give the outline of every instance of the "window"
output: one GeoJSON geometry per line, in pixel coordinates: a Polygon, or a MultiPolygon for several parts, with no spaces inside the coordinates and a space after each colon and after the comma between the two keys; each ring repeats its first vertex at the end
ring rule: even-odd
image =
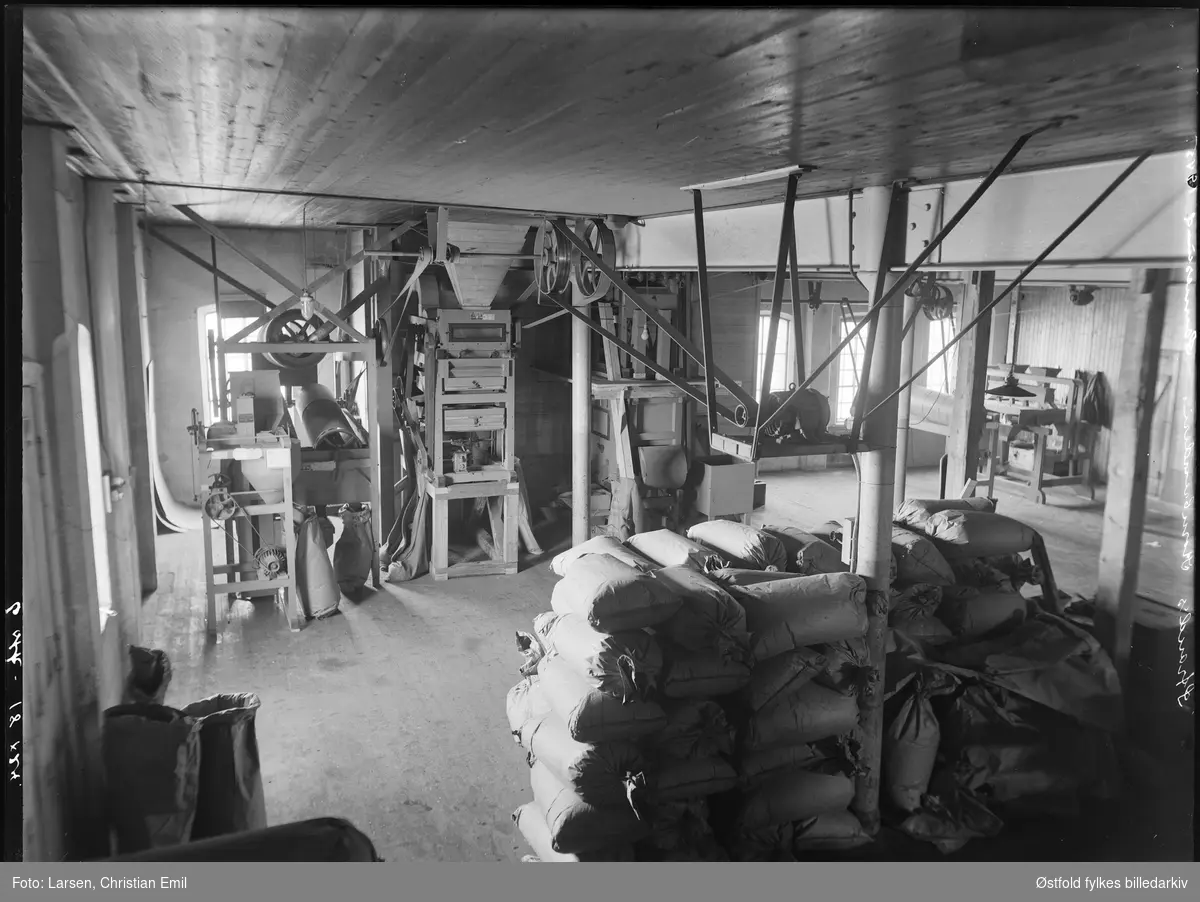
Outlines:
{"type": "MultiPolygon", "coordinates": [[[[839,353],[837,364],[836,408],[834,418],[835,424],[842,424],[853,416],[853,404],[858,388],[858,382],[865,353],[865,342],[866,328],[839,353]]],[[[855,320],[848,307],[843,307],[843,312],[838,342],[844,341],[855,327],[855,320]]]]}
{"type": "MultiPolygon", "coordinates": [[[[955,345],[926,371],[924,377],[926,388],[946,394],[953,392],[956,384],[958,345],[955,345]]],[[[956,331],[954,319],[951,317],[943,320],[929,322],[929,360],[940,352],[955,335],[956,331]]]]}
{"type": "MultiPolygon", "coordinates": [[[[778,326],[774,359],[772,369],[770,391],[786,391],[791,384],[795,383],[794,329],[790,315],[782,315],[778,326]]],[[[761,394],[762,388],[761,382],[766,359],[771,318],[769,313],[761,313],[759,320],[755,374],[756,396],[761,394]]]]}
{"type": "MultiPolygon", "coordinates": [[[[199,310],[200,326],[200,352],[202,388],[206,421],[211,424],[221,418],[216,395],[216,370],[215,366],[217,322],[215,307],[211,305],[199,310]]],[[[224,357],[227,383],[223,390],[228,393],[228,378],[231,373],[252,371],[252,354],[229,354],[224,357]]],[[[222,317],[222,336],[227,340],[256,321],[257,317],[227,316],[222,317]]],[[[261,340],[255,332],[246,340],[251,341],[261,340]]]]}

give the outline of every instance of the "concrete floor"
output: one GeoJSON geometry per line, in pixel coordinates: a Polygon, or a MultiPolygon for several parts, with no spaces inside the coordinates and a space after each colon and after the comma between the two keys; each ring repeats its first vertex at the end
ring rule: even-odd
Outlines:
{"type": "MultiPolygon", "coordinates": [[[[203,559],[199,534],[166,535],[159,539],[160,589],[145,605],[143,644],[168,651],[174,670],[166,703],[178,706],[217,693],[255,692],[263,701],[257,720],[269,819],[274,824],[321,815],[347,817],[372,838],[385,860],[518,861],[526,849],[510,818],[511,812],[531,797],[523,754],[510,738],[505,713],[505,694],[519,679],[514,630],[530,628],[532,617],[547,608],[555,578],[548,568],[549,554],[566,545],[562,537],[540,559],[524,560],[519,575],[432,582],[428,577],[403,585],[388,585],[357,603],[343,600],[342,614],[293,634],[272,603],[235,601],[223,633],[211,644],[205,637],[203,559]]],[[[1063,589],[1087,594],[1094,589],[1102,507],[1065,491],[1054,492],[1047,506],[1034,505],[1001,492],[999,509],[1043,531],[1063,589]]],[[[854,514],[856,485],[853,470],[767,474],[768,504],[753,520],[811,527],[831,517],[854,514]]],[[[1155,515],[1148,529],[1142,586],[1167,600],[1191,588],[1178,574],[1178,531],[1173,518],[1155,515]]],[[[915,471],[909,495],[934,495],[936,472],[915,471]]],[[[556,538],[538,531],[544,545],[556,538]]]]}

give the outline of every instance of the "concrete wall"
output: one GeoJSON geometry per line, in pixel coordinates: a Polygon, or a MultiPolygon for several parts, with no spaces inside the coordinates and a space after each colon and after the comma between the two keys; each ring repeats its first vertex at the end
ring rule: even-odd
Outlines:
{"type": "MultiPolygon", "coordinates": [[[[147,276],[147,303],[150,331],[150,353],[154,368],[155,413],[159,456],[169,488],[178,502],[193,504],[193,487],[191,437],[186,429],[191,422],[191,409],[203,409],[202,371],[200,358],[198,309],[213,304],[213,276],[150,236],[146,242],[147,276]]],[[[227,233],[245,248],[297,284],[303,284],[303,245],[301,231],[229,229],[227,233]]],[[[218,266],[229,275],[277,303],[287,298],[287,291],[233,251],[218,243],[218,266]]],[[[309,283],[345,258],[345,238],[337,232],[309,231],[307,238],[309,272],[309,283]]],[[[156,227],[164,236],[206,260],[210,259],[210,237],[195,227],[156,227]]],[[[340,306],[341,280],[336,277],[314,293],[318,301],[334,311],[340,306]]],[[[222,303],[244,297],[223,281],[220,288],[222,303]]],[[[253,315],[263,309],[252,301],[237,315],[253,315]]]]}

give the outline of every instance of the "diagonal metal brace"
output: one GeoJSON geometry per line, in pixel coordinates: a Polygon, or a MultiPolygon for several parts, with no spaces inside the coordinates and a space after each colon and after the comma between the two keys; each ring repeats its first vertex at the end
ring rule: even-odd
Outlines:
{"type": "MultiPolygon", "coordinates": [[[[555,230],[563,240],[575,249],[609,279],[615,287],[619,290],[658,327],[661,333],[667,335],[689,356],[697,362],[703,364],[703,352],[676,329],[650,304],[640,297],[634,289],[628,285],[618,272],[603,261],[588,244],[567,227],[564,219],[551,221],[555,230]]],[[[750,394],[725,373],[713,366],[712,371],[716,380],[753,413],[757,411],[757,404],[750,394]]]]}
{"type": "Polygon", "coordinates": [[[1003,158],[976,189],[963,205],[906,269],[893,286],[878,299],[854,328],[792,393],[786,401],[759,426],[764,429],[777,419],[791,402],[815,380],[838,356],[877,315],[896,293],[903,290],[912,276],[929,258],[1009,165],[1029,140],[1044,131],[1061,126],[1065,119],[1060,118],[1020,136],[1003,158]]]}

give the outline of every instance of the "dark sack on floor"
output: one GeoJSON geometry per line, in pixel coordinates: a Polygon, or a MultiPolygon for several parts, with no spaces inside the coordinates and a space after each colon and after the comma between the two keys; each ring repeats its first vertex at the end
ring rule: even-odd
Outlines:
{"type": "Polygon", "coordinates": [[[621,698],[634,697],[647,698],[658,685],[663,667],[662,653],[658,640],[648,632],[638,630],[604,633],[593,628],[583,617],[573,614],[558,614],[546,612],[535,617],[534,628],[544,647],[560,656],[591,685],[608,694],[621,698]]]}
{"type": "Polygon", "coordinates": [[[214,696],[186,706],[182,713],[195,719],[199,729],[201,748],[199,792],[192,838],[198,839],[259,829],[267,826],[264,790],[255,724],[256,714],[262,703],[255,694],[230,694],[214,696]]]}
{"type": "Polygon", "coordinates": [[[387,581],[393,583],[401,583],[415,579],[429,572],[431,519],[432,515],[430,496],[422,491],[412,497],[397,524],[402,538],[389,563],[387,581]]]}
{"type": "Polygon", "coordinates": [[[751,665],[746,661],[726,656],[716,651],[689,652],[672,649],[668,654],[661,690],[662,694],[668,699],[706,699],[717,698],[737,692],[748,684],[751,676],[751,665]]]}
{"type": "Polygon", "coordinates": [[[571,564],[585,556],[602,554],[611,556],[638,570],[648,571],[657,568],[652,561],[636,551],[627,547],[619,540],[610,536],[597,536],[579,545],[566,550],[552,559],[551,568],[556,575],[563,577],[571,564]]]}
{"type": "Polygon", "coordinates": [[[890,601],[889,626],[910,638],[931,645],[940,644],[953,639],[953,632],[937,618],[936,614],[942,602],[943,592],[942,587],[923,584],[918,584],[901,591],[893,589],[890,601]]]}
{"type": "Polygon", "coordinates": [[[761,662],[790,650],[864,635],[867,629],[866,584],[862,577],[847,573],[797,577],[750,586],[729,587],[729,591],[742,605],[746,612],[748,628],[751,632],[751,648],[755,661],[761,662]]]}
{"type": "Polygon", "coordinates": [[[644,770],[644,759],[637,746],[631,742],[582,743],[572,738],[561,719],[551,713],[526,732],[529,744],[527,748],[534,760],[543,762],[557,778],[590,804],[602,806],[620,804],[628,801],[631,788],[639,783],[644,770]]]}
{"type": "Polygon", "coordinates": [[[937,610],[937,617],[949,627],[957,637],[972,638],[982,636],[1001,627],[1016,626],[1025,620],[1029,604],[1021,594],[1004,590],[982,591],[967,587],[957,587],[943,592],[943,599],[937,610]]]}
{"type": "Polygon", "coordinates": [[[513,820],[522,836],[533,851],[539,861],[547,863],[603,862],[634,861],[632,845],[622,844],[610,849],[576,854],[556,852],[553,847],[552,836],[541,811],[535,802],[529,802],[519,807],[512,815],[513,820]]]}
{"type": "Polygon", "coordinates": [[[769,707],[756,713],[749,722],[745,737],[745,750],[750,751],[762,751],[780,747],[804,744],[851,732],[857,727],[859,712],[858,702],[855,698],[813,683],[808,683],[792,694],[779,699],[769,707]]]}
{"type": "Polygon", "coordinates": [[[318,516],[312,515],[305,518],[298,528],[296,540],[297,571],[296,582],[303,612],[308,619],[319,619],[331,616],[339,611],[341,595],[333,565],[319,527],[318,516]]]}
{"type": "Polygon", "coordinates": [[[637,569],[607,554],[595,554],[579,558],[570,564],[563,579],[555,585],[551,600],[552,609],[559,614],[579,614],[598,630],[610,633],[656,626],[671,617],[683,603],[651,574],[637,569]]]}
{"type": "Polygon", "coordinates": [[[171,679],[172,673],[170,662],[165,652],[131,645],[128,650],[130,667],[122,700],[123,705],[140,704],[163,705],[171,679]]]}
{"type": "Polygon", "coordinates": [[[506,712],[511,733],[517,743],[528,750],[530,746],[529,741],[533,731],[553,710],[537,676],[530,676],[511,688],[506,697],[506,712]]]}
{"type": "Polygon", "coordinates": [[[750,711],[755,712],[762,710],[778,699],[796,692],[825,668],[827,661],[822,653],[810,648],[802,648],[776,656],[754,667],[749,684],[741,693],[741,700],[750,711]]]}
{"type": "Polygon", "coordinates": [[[1032,528],[1014,519],[993,513],[978,511],[946,511],[933,515],[926,523],[926,534],[939,542],[943,555],[949,558],[981,558],[1020,554],[1032,549],[1036,533],[1032,528]]]}
{"type": "Polygon", "coordinates": [[[901,527],[893,527],[891,543],[896,566],[895,580],[907,584],[917,583],[940,586],[952,585],[954,581],[953,570],[934,542],[924,536],[901,527]]]}
{"type": "Polygon", "coordinates": [[[654,753],[661,759],[676,759],[703,758],[731,754],[733,746],[733,732],[724,709],[715,701],[698,699],[687,699],[663,703],[667,719],[665,728],[653,738],[654,753]]]}
{"type": "Polygon", "coordinates": [[[854,798],[854,783],[844,776],[832,776],[800,770],[782,774],[763,781],[749,794],[738,813],[737,826],[745,831],[804,820],[827,813],[846,809],[854,798]]]}
{"type": "Polygon", "coordinates": [[[824,573],[848,572],[850,567],[841,561],[841,553],[839,549],[825,540],[794,527],[764,526],[762,531],[774,537],[784,546],[787,557],[787,570],[800,575],[809,575],[824,573]]]}
{"type": "Polygon", "coordinates": [[[793,849],[798,855],[818,851],[845,851],[861,847],[871,842],[871,837],[867,834],[858,818],[849,810],[825,812],[817,817],[797,825],[793,849]]]}
{"type": "Polygon", "coordinates": [[[688,567],[703,572],[718,569],[727,566],[727,561],[719,554],[699,543],[667,529],[662,529],[630,536],[626,544],[637,552],[653,561],[662,567],[688,567]]]}
{"type": "Polygon", "coordinates": [[[565,723],[572,738],[582,742],[607,742],[640,738],[661,730],[666,723],[665,713],[657,702],[639,699],[632,693],[624,698],[610,695],[593,686],[559,655],[553,654],[542,659],[538,667],[542,687],[555,713],[565,723]]]}
{"type": "Polygon", "coordinates": [[[725,520],[715,520],[698,523],[688,530],[687,537],[715,551],[728,559],[733,567],[763,570],[772,567],[778,570],[787,570],[787,554],[784,547],[777,538],[763,531],[742,523],[725,520]]]}
{"type": "Polygon", "coordinates": [[[656,628],[655,632],[674,645],[693,652],[711,650],[732,658],[745,659],[749,650],[750,638],[746,626],[746,617],[741,605],[726,591],[697,571],[683,567],[668,567],[656,572],[656,577],[668,590],[682,601],[679,610],[656,628]]]}
{"type": "Polygon", "coordinates": [[[738,783],[738,776],[731,764],[722,758],[711,757],[686,760],[673,760],[664,762],[658,771],[649,794],[651,804],[679,800],[704,798],[734,789],[738,783]]]}
{"type": "Polygon", "coordinates": [[[105,712],[102,744],[109,814],[116,834],[118,853],[123,855],[185,843],[191,839],[200,785],[201,742],[198,723],[180,711],[157,705],[129,705],[110,708],[105,712]]]}
{"type": "Polygon", "coordinates": [[[587,803],[562,782],[543,764],[535,761],[530,772],[530,781],[535,803],[543,816],[553,850],[563,854],[593,852],[633,842],[646,832],[646,824],[641,822],[630,804],[599,807],[587,803]]]}
{"type": "Polygon", "coordinates": [[[918,674],[901,690],[899,707],[885,729],[883,744],[883,785],[886,798],[901,811],[911,813],[918,810],[929,787],[937,757],[941,734],[938,722],[922,678],[918,674]]]}
{"type": "Polygon", "coordinates": [[[894,514],[894,522],[919,532],[926,532],[925,528],[929,519],[936,514],[946,511],[972,511],[995,512],[995,501],[987,498],[969,498],[967,499],[909,499],[903,502],[894,514]]]}
{"type": "Polygon", "coordinates": [[[370,577],[373,562],[375,541],[373,535],[372,514],[369,509],[356,509],[356,506],[347,505],[342,510],[343,531],[334,547],[333,561],[336,578],[341,592],[351,597],[361,591],[370,577]]]}

